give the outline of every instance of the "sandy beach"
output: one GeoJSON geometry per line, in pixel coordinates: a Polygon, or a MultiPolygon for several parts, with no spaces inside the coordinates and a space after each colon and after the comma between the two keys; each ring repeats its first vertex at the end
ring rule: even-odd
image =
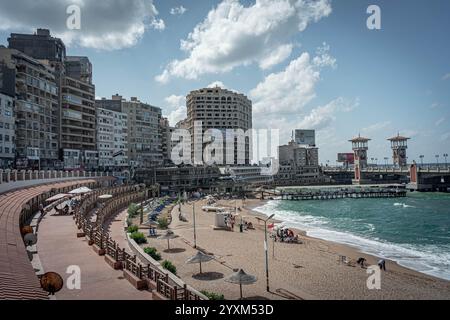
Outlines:
{"type": "MultiPolygon", "coordinates": [[[[193,201],[181,206],[182,213],[187,217],[188,222],[178,221],[178,207],[173,208],[170,228],[180,237],[170,241],[171,250],[167,251],[167,241],[148,238],[148,244],[142,245],[155,247],[161,252],[162,258],[172,261],[177,268],[177,273],[183,280],[197,289],[223,294],[226,299],[239,299],[239,286],[225,282],[223,278],[239,268],[258,277],[258,281],[254,284],[243,287],[244,297],[248,299],[450,299],[450,282],[405,268],[392,261],[386,261],[386,271],[381,272],[381,290],[368,289],[366,283],[369,276],[364,269],[358,266],[348,266],[339,262],[339,256],[344,255],[353,260],[364,257],[369,265],[375,265],[379,258],[359,252],[354,248],[306,236],[301,230],[295,231],[301,234],[302,245],[269,241],[269,260],[270,292],[266,291],[264,240],[264,225],[256,219],[259,214],[252,209],[263,204],[260,200],[237,200],[237,206],[242,208],[239,213],[247,221],[251,221],[255,229],[240,233],[238,224],[233,231],[213,230],[215,213],[202,211],[201,207],[207,203],[203,200],[195,202],[197,246],[207,253],[214,255],[215,259],[202,265],[204,274],[199,275],[199,264],[185,264],[186,260],[195,254],[193,224],[193,201]]],[[[228,207],[234,212],[235,200],[221,200],[216,205],[228,207]]],[[[236,218],[237,224],[241,218],[236,218]]]]}

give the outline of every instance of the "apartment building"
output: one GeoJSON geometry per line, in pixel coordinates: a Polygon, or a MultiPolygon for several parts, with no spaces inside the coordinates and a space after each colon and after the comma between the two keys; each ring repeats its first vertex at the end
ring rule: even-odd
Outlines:
{"type": "Polygon", "coordinates": [[[14,101],[14,97],[1,93],[0,94],[0,168],[6,169],[7,168],[12,168],[15,158],[15,120],[14,101]]]}
{"type": "Polygon", "coordinates": [[[217,129],[221,131],[224,143],[223,148],[224,152],[222,165],[226,163],[227,155],[231,158],[229,165],[247,165],[251,162],[250,155],[250,149],[251,137],[241,137],[244,148],[240,154],[238,151],[238,138],[230,136],[234,142],[234,147],[225,144],[227,130],[232,130],[241,129],[245,132],[252,127],[252,102],[245,95],[218,87],[213,88],[205,88],[189,92],[187,96],[187,114],[186,125],[191,135],[192,143],[192,157],[194,165],[201,165],[208,159],[198,159],[198,155],[202,156],[205,145],[203,138],[205,131],[209,129],[217,129]],[[196,122],[201,124],[201,128],[195,127],[196,122]]]}
{"type": "Polygon", "coordinates": [[[99,160],[99,169],[107,171],[122,171],[128,168],[129,164],[128,157],[128,117],[126,113],[122,112],[122,97],[114,95],[112,100],[108,100],[104,99],[100,100],[96,100],[97,122],[97,145],[99,160]]]}
{"type": "Polygon", "coordinates": [[[90,82],[92,78],[92,67],[89,61],[86,57],[68,57],[68,65],[66,69],[66,74],[63,79],[62,86],[61,113],[61,147],[63,155],[64,167],[69,170],[81,169],[94,170],[98,165],[98,157],[96,139],[96,121],[95,98],[95,86],[90,82]]]}
{"type": "Polygon", "coordinates": [[[300,145],[293,140],[286,145],[279,146],[278,150],[279,156],[279,163],[282,165],[290,165],[294,167],[307,166],[319,166],[318,148],[304,145],[300,145]]]}
{"type": "Polygon", "coordinates": [[[161,109],[142,102],[134,97],[129,101],[116,94],[110,99],[106,99],[96,100],[96,104],[97,108],[110,110],[121,113],[122,117],[126,116],[127,125],[126,138],[127,153],[123,161],[127,161],[129,166],[133,169],[140,168],[148,168],[159,167],[163,165],[162,141],[160,124],[161,120],[161,109]]]}
{"type": "Polygon", "coordinates": [[[176,142],[172,142],[172,134],[176,128],[175,127],[171,127],[167,118],[161,118],[160,124],[161,138],[162,151],[163,163],[164,166],[168,166],[173,164],[171,157],[172,148],[176,145],[176,142]]]}
{"type": "Polygon", "coordinates": [[[122,107],[128,118],[128,158],[132,168],[144,168],[159,167],[163,165],[162,146],[160,128],[161,114],[161,109],[143,102],[139,101],[136,97],[132,97],[130,101],[122,100],[122,107]]]}
{"type": "Polygon", "coordinates": [[[16,119],[16,162],[27,168],[52,168],[59,167],[58,154],[58,90],[53,68],[44,62],[35,59],[17,50],[8,48],[0,47],[0,63],[3,63],[7,68],[15,70],[15,95],[16,99],[15,103],[16,119]]]}

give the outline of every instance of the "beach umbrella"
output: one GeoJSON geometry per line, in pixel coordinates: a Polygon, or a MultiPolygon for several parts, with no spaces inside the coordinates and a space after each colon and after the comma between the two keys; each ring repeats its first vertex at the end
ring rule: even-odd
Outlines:
{"type": "Polygon", "coordinates": [[[199,263],[200,267],[200,275],[202,272],[202,262],[206,262],[210,261],[214,259],[214,257],[210,255],[207,255],[200,251],[198,251],[197,254],[196,254],[187,260],[186,263],[189,264],[199,263]]]}
{"type": "Polygon", "coordinates": [[[71,194],[83,194],[91,192],[92,190],[87,187],[82,187],[75,189],[69,192],[71,194]]]}
{"type": "Polygon", "coordinates": [[[66,198],[73,196],[69,194],[65,194],[61,193],[63,194],[58,194],[47,199],[46,198],[46,202],[53,202],[66,198]]]}
{"type": "Polygon", "coordinates": [[[168,250],[170,250],[170,245],[169,241],[172,239],[178,238],[179,236],[175,234],[174,233],[174,232],[170,230],[166,230],[168,231],[164,234],[158,237],[158,239],[163,240],[167,240],[168,246],[168,250]]]}
{"type": "Polygon", "coordinates": [[[98,197],[98,198],[102,200],[105,200],[110,199],[114,196],[107,194],[105,194],[98,197]]]}
{"type": "Polygon", "coordinates": [[[242,292],[242,285],[249,285],[254,283],[257,281],[257,277],[246,273],[241,269],[238,269],[240,270],[228,276],[224,279],[224,281],[235,284],[239,284],[240,286],[240,299],[244,298],[243,297],[242,292]]]}

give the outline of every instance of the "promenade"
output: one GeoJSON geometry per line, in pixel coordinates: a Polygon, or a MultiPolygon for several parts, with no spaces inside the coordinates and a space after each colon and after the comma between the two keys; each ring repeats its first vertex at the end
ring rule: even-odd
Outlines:
{"type": "MultiPolygon", "coordinates": [[[[45,271],[52,271],[56,272],[62,276],[65,282],[63,289],[56,294],[56,299],[61,300],[94,300],[98,299],[105,300],[145,300],[152,299],[152,293],[145,290],[141,291],[137,290],[124,278],[121,270],[114,270],[105,262],[103,256],[98,256],[88,244],[86,238],[76,238],[77,229],[72,216],[51,216],[50,213],[42,220],[39,230],[39,241],[37,245],[40,260],[45,271]],[[67,287],[67,279],[71,275],[66,273],[68,266],[78,266],[81,272],[80,276],[81,284],[81,288],[72,290],[67,287]]],[[[124,238],[123,220],[124,214],[113,220],[110,226],[110,231],[113,236],[119,240],[124,238]]]]}
{"type": "Polygon", "coordinates": [[[41,288],[37,277],[28,256],[20,231],[21,221],[27,218],[28,213],[22,210],[30,201],[51,190],[62,190],[82,185],[97,184],[97,179],[82,179],[78,178],[67,181],[58,180],[58,183],[51,183],[43,181],[26,181],[27,188],[23,189],[22,183],[10,183],[0,186],[4,192],[0,194],[0,299],[46,299],[47,295],[41,288]]]}

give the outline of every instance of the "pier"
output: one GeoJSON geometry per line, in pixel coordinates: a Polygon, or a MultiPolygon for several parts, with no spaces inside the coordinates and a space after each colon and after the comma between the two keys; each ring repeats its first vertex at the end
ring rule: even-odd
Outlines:
{"type": "Polygon", "coordinates": [[[380,189],[378,188],[373,190],[367,189],[350,189],[328,190],[321,190],[313,191],[309,190],[295,191],[285,191],[279,192],[263,191],[261,194],[261,199],[266,199],[267,195],[274,200],[293,200],[297,201],[310,200],[325,200],[342,199],[351,198],[355,199],[366,198],[395,198],[406,197],[407,191],[404,189],[380,189]]]}

